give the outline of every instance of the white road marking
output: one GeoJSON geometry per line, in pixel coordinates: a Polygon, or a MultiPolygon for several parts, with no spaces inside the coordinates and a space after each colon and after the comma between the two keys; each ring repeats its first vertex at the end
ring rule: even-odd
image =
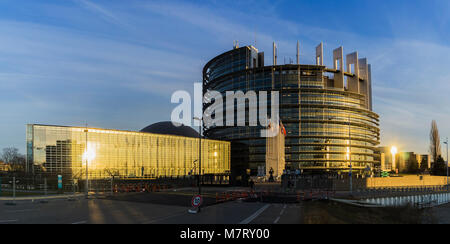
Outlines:
{"type": "Polygon", "coordinates": [[[240,224],[248,224],[256,218],[270,206],[270,204],[267,204],[264,206],[252,215],[240,222],[240,224]]]}
{"type": "Polygon", "coordinates": [[[9,223],[16,222],[19,220],[0,220],[0,223],[9,223]]]}
{"type": "Polygon", "coordinates": [[[285,203],[278,217],[275,219],[274,224],[277,224],[284,212],[287,206],[285,203]]]}
{"type": "Polygon", "coordinates": [[[274,222],[274,224],[277,224],[280,219],[280,216],[276,218],[274,222]]]}
{"type": "MultiPolygon", "coordinates": [[[[143,223],[141,224],[152,224],[161,221],[176,217],[182,216],[183,215],[187,215],[185,214],[189,212],[184,210],[182,211],[177,212],[172,215],[159,218],[154,219],[143,223]]],[[[203,211],[210,208],[214,206],[206,206],[201,208],[202,210],[203,211]]]]}
{"type": "Polygon", "coordinates": [[[81,224],[85,224],[88,222],[86,221],[78,221],[80,222],[71,223],[75,225],[81,224]]]}

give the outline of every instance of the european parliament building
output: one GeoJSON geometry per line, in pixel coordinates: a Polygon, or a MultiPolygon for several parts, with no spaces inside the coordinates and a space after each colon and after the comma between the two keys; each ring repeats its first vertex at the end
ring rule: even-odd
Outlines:
{"type": "MultiPolygon", "coordinates": [[[[371,67],[366,58],[359,59],[357,51],[344,56],[343,47],[333,50],[333,67],[325,67],[323,60],[323,43],[316,47],[316,64],[299,64],[299,47],[297,43],[297,63],[277,64],[277,48],[274,42],[273,49],[273,64],[264,65],[264,53],[252,46],[237,47],[216,57],[203,66],[203,92],[218,91],[225,97],[227,91],[254,91],[258,93],[265,90],[269,96],[271,91],[279,91],[280,100],[279,104],[280,118],[286,128],[287,134],[285,141],[285,155],[286,167],[312,173],[339,172],[349,172],[350,163],[355,173],[371,169],[380,163],[375,157],[374,152],[380,140],[379,116],[372,111],[372,92],[371,67]]],[[[234,175],[247,175],[250,168],[251,175],[257,175],[258,167],[265,166],[266,140],[260,136],[261,126],[257,127],[243,126],[239,127],[211,126],[205,129],[205,134],[208,138],[232,141],[232,169],[234,175]]],[[[204,110],[208,109],[213,103],[204,104],[204,110]]],[[[270,103],[267,111],[270,116],[270,103]]]]}
{"type": "MultiPolygon", "coordinates": [[[[176,127],[170,122],[162,122],[146,127],[140,132],[78,127],[56,126],[31,124],[27,126],[27,166],[29,170],[38,173],[61,174],[66,179],[85,179],[86,173],[86,164],[88,164],[89,179],[104,179],[112,177],[126,179],[134,178],[149,179],[164,177],[176,177],[198,174],[199,144],[199,137],[197,132],[190,127],[184,126],[176,127]]],[[[203,175],[227,175],[230,170],[230,142],[201,139],[201,171],[203,175]]]]}

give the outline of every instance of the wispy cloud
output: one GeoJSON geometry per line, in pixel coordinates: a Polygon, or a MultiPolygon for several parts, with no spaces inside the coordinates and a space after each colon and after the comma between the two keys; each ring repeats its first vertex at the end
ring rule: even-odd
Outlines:
{"type": "Polygon", "coordinates": [[[119,25],[123,24],[121,22],[116,15],[115,15],[110,11],[103,7],[90,1],[86,0],[73,0],[77,3],[84,8],[96,14],[105,20],[114,24],[119,24],[119,25]]]}

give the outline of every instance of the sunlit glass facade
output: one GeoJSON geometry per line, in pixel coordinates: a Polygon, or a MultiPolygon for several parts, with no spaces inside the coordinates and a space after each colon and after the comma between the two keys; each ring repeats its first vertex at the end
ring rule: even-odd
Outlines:
{"type": "MultiPolygon", "coordinates": [[[[89,128],[38,125],[27,125],[27,157],[29,168],[36,174],[42,173],[61,174],[71,178],[83,179],[86,175],[86,163],[88,167],[88,174],[90,179],[102,179],[109,178],[113,175],[117,178],[139,178],[152,179],[160,177],[180,177],[198,173],[199,145],[199,139],[187,137],[124,131],[89,128]]],[[[219,175],[224,175],[230,172],[230,142],[202,139],[202,174],[219,175]]]]}
{"type": "MultiPolygon", "coordinates": [[[[322,65],[305,65],[293,64],[264,66],[264,55],[252,46],[240,47],[218,56],[210,61],[203,70],[203,84],[204,92],[212,90],[221,92],[224,98],[227,91],[255,91],[258,95],[260,91],[279,91],[280,101],[280,117],[287,131],[285,154],[287,167],[293,169],[299,169],[307,171],[334,172],[348,171],[351,162],[353,170],[362,172],[367,169],[376,167],[380,162],[375,157],[374,151],[380,140],[379,117],[376,113],[372,112],[370,66],[363,67],[361,59],[361,76],[329,68],[322,65]],[[346,84],[341,88],[336,86],[339,75],[346,84]],[[349,86],[350,82],[356,82],[357,90],[349,86]]],[[[211,126],[204,131],[209,138],[232,141],[232,169],[243,171],[250,169],[253,175],[257,172],[258,166],[265,166],[266,139],[260,137],[261,127],[221,127],[211,126]]],[[[204,110],[208,109],[211,104],[204,104],[204,110]]],[[[268,112],[270,116],[270,102],[268,112]]]]}

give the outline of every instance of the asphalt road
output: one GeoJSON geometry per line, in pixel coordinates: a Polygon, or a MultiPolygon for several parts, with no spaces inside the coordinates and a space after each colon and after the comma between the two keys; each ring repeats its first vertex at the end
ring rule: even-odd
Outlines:
{"type": "MultiPolygon", "coordinates": [[[[231,202],[204,207],[200,213],[196,214],[188,213],[188,207],[171,205],[157,204],[101,199],[79,199],[75,201],[61,200],[51,200],[47,203],[33,202],[20,202],[15,206],[9,206],[4,204],[4,202],[0,202],[0,224],[226,224],[259,223],[271,224],[276,219],[270,219],[281,208],[277,205],[261,203],[231,202]]],[[[280,223],[291,222],[286,218],[290,215],[287,214],[279,220],[280,223]]]]}
{"type": "Polygon", "coordinates": [[[156,203],[137,201],[134,196],[131,201],[104,199],[88,199],[80,198],[74,201],[69,201],[65,199],[51,200],[46,203],[26,201],[18,201],[16,206],[5,205],[6,201],[0,201],[0,224],[314,224],[381,223],[449,223],[450,215],[450,204],[426,210],[376,209],[364,209],[327,202],[307,202],[300,204],[276,204],[243,202],[235,201],[203,207],[201,212],[197,214],[188,213],[189,207],[183,204],[167,204],[161,203],[159,194],[156,198],[145,196],[146,201],[156,199],[156,203]]]}

